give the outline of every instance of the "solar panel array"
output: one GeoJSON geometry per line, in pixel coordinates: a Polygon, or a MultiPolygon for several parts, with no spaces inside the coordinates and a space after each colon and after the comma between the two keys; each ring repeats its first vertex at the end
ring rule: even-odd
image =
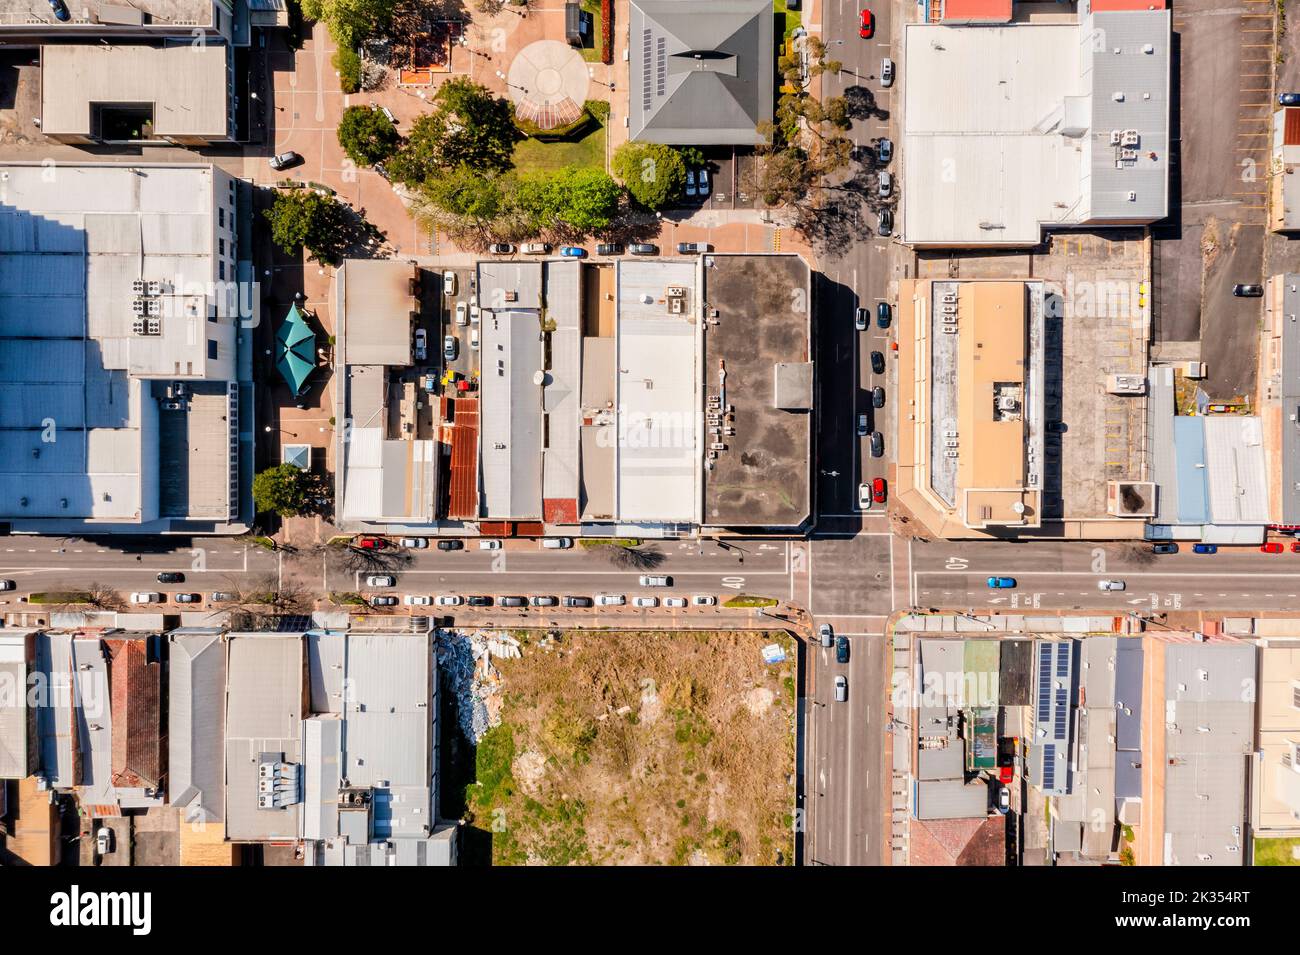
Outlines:
{"type": "Polygon", "coordinates": [[[1058,770],[1064,770],[1062,755],[1069,744],[1073,654],[1073,641],[1043,642],[1036,644],[1037,664],[1035,695],[1035,711],[1038,743],[1036,756],[1040,756],[1040,786],[1045,794],[1065,794],[1068,790],[1067,781],[1063,776],[1058,781],[1058,770]]]}
{"type": "Polygon", "coordinates": [[[1045,791],[1055,789],[1055,770],[1056,748],[1055,744],[1046,744],[1042,747],[1043,753],[1042,774],[1042,784],[1041,788],[1045,791]]]}
{"type": "Polygon", "coordinates": [[[643,28],[643,74],[644,80],[642,84],[643,104],[643,109],[649,111],[652,104],[652,96],[648,79],[651,73],[652,65],[652,30],[643,28]]]}
{"type": "Polygon", "coordinates": [[[657,94],[662,97],[666,94],[666,77],[667,73],[666,60],[666,39],[660,36],[657,41],[657,84],[656,82],[657,94]]]}

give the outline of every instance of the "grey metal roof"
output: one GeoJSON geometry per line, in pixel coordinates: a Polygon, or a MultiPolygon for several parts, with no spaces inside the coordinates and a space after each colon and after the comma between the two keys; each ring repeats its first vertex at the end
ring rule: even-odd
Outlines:
{"type": "Polygon", "coordinates": [[[544,359],[539,312],[531,311],[483,311],[481,321],[481,402],[480,431],[482,511],[486,518],[537,519],[542,518],[542,436],[543,428],[542,385],[535,378],[543,369],[544,359]]]}
{"type": "Polygon", "coordinates": [[[29,668],[35,661],[29,660],[27,648],[31,635],[26,630],[9,633],[0,632],[0,688],[4,688],[0,693],[0,779],[24,779],[33,768],[37,739],[35,733],[35,713],[26,706],[29,668]]]}
{"type": "Polygon", "coordinates": [[[939,780],[935,781],[921,781],[916,784],[916,817],[923,820],[969,818],[982,818],[989,814],[989,792],[987,783],[981,781],[965,784],[960,780],[939,780]]]}
{"type": "Polygon", "coordinates": [[[345,639],[343,634],[338,632],[314,632],[306,634],[306,644],[310,692],[310,709],[313,714],[338,714],[343,712],[344,661],[345,639]]]}
{"type": "Polygon", "coordinates": [[[1073,783],[1069,758],[1075,712],[1075,640],[1038,641],[1035,646],[1033,720],[1034,726],[1030,758],[1030,779],[1045,795],[1065,795],[1072,791],[1073,783]]]}
{"type": "Polygon", "coordinates": [[[1091,219],[1098,220],[1148,221],[1165,217],[1168,210],[1167,184],[1169,168],[1170,11],[1142,11],[1095,12],[1092,18],[1094,46],[1091,59],[1092,117],[1090,142],[1091,162],[1091,219]],[[1111,130],[1137,130],[1140,137],[1136,159],[1117,163],[1121,147],[1111,146],[1111,130]],[[1116,101],[1115,93],[1123,93],[1122,101],[1116,101]]]}
{"type": "Polygon", "coordinates": [[[555,325],[550,335],[550,365],[543,395],[547,440],[543,462],[543,499],[577,500],[579,496],[579,479],[582,367],[581,264],[576,261],[547,263],[545,273],[545,298],[546,318],[555,325]]]}
{"type": "Polygon", "coordinates": [[[1172,365],[1151,365],[1147,377],[1148,396],[1147,405],[1148,431],[1150,435],[1151,475],[1158,487],[1156,512],[1151,523],[1166,525],[1177,523],[1178,507],[1177,471],[1174,454],[1174,428],[1175,406],[1174,371],[1172,365]]]}
{"type": "Polygon", "coordinates": [[[924,780],[964,779],[964,750],[961,744],[955,741],[951,745],[935,748],[923,748],[918,751],[918,760],[917,779],[924,780]]]}
{"type": "Polygon", "coordinates": [[[220,634],[174,634],[170,635],[168,731],[168,802],[181,808],[184,821],[222,820],[224,815],[224,710],[226,686],[226,646],[220,634]]]}
{"type": "Polygon", "coordinates": [[[762,141],[755,128],[759,122],[772,119],[775,78],[774,18],[769,0],[632,0],[629,35],[631,139],[689,145],[756,144],[762,141]]]}
{"type": "MultiPolygon", "coordinates": [[[[1300,274],[1287,274],[1281,277],[1284,284],[1281,342],[1280,380],[1277,384],[1280,394],[1282,433],[1280,461],[1282,474],[1279,484],[1281,503],[1281,523],[1300,524],[1300,416],[1294,424],[1290,420],[1290,415],[1300,412],[1300,327],[1297,323],[1300,315],[1300,274]]],[[[1290,181],[1298,177],[1285,177],[1290,181]]]]}
{"type": "Polygon", "coordinates": [[[303,839],[323,839],[335,837],[338,833],[338,812],[341,769],[342,721],[332,718],[315,718],[302,721],[304,765],[303,822],[303,839]]]}
{"type": "Polygon", "coordinates": [[[74,729],[72,639],[70,635],[42,633],[38,636],[37,647],[38,667],[49,689],[50,705],[41,707],[38,714],[38,723],[41,741],[41,775],[53,789],[69,789],[79,782],[78,763],[73,746],[74,729]]]}

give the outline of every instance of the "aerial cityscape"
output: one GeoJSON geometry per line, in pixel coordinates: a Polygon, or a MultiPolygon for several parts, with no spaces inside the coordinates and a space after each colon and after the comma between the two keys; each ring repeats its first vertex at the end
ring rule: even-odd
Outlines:
{"type": "Polygon", "coordinates": [[[0,867],[612,866],[1134,868],[1300,866],[1300,243],[1300,42],[1278,0],[0,0],[0,867]]]}

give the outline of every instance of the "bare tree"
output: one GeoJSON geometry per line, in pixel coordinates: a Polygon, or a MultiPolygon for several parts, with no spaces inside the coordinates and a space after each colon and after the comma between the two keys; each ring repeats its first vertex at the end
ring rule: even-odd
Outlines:
{"type": "Polygon", "coordinates": [[[127,605],[120,592],[101,583],[91,582],[86,589],[86,603],[99,610],[118,611],[124,610],[127,605]]]}
{"type": "Polygon", "coordinates": [[[413,559],[410,551],[389,546],[382,549],[366,549],[346,545],[331,549],[331,556],[335,569],[347,573],[394,573],[409,566],[413,559]]]}
{"type": "Polygon", "coordinates": [[[616,568],[630,570],[651,570],[662,564],[666,556],[658,550],[627,547],[616,544],[602,545],[607,558],[616,568]]]}

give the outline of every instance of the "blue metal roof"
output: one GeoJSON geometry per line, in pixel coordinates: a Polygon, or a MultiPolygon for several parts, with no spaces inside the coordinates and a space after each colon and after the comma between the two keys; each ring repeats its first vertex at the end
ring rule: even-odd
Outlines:
{"type": "Polygon", "coordinates": [[[1202,524],[1210,522],[1210,518],[1206,480],[1206,458],[1204,418],[1191,416],[1179,416],[1174,418],[1174,446],[1178,493],[1177,517],[1180,524],[1202,524]]]}

